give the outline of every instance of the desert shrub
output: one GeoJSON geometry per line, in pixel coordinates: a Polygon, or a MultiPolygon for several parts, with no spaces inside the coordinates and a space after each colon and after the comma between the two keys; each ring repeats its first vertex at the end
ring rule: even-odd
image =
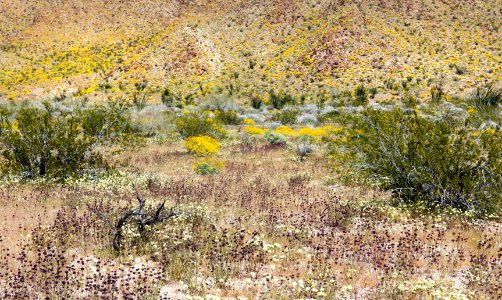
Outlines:
{"type": "Polygon", "coordinates": [[[265,129],[254,126],[246,126],[245,128],[244,126],[244,131],[252,135],[261,135],[266,133],[268,131],[265,129]]]}
{"type": "Polygon", "coordinates": [[[85,134],[93,137],[98,138],[102,141],[114,141],[128,139],[139,133],[139,129],[134,126],[129,111],[129,106],[124,102],[112,101],[104,105],[97,105],[83,109],[80,109],[77,113],[80,122],[85,134]]]}
{"type": "Polygon", "coordinates": [[[287,126],[280,126],[276,128],[275,131],[276,132],[284,136],[295,136],[297,133],[291,128],[287,126]]]}
{"type": "Polygon", "coordinates": [[[77,114],[55,110],[50,104],[46,102],[43,109],[31,108],[21,108],[13,117],[7,110],[2,110],[0,114],[0,145],[1,155],[5,161],[6,170],[21,174],[25,178],[49,177],[54,178],[63,178],[78,174],[88,169],[104,165],[101,155],[94,151],[97,144],[97,139],[90,135],[86,134],[82,128],[82,123],[77,114]]]}
{"type": "Polygon", "coordinates": [[[481,132],[464,126],[456,126],[445,121],[421,117],[413,113],[408,114],[399,109],[392,111],[383,111],[369,110],[353,121],[355,130],[358,134],[354,136],[352,147],[359,156],[358,167],[369,175],[377,175],[381,180],[383,187],[392,190],[397,197],[405,202],[443,208],[447,206],[465,210],[473,210],[480,214],[494,210],[501,205],[502,180],[501,173],[502,134],[494,129],[489,129],[481,132]]]}
{"type": "Polygon", "coordinates": [[[360,85],[358,86],[357,86],[354,92],[354,99],[353,104],[356,106],[363,106],[367,104],[368,104],[368,92],[364,85],[360,85]]]}
{"type": "Polygon", "coordinates": [[[231,110],[233,111],[237,111],[239,110],[239,106],[230,98],[225,96],[212,96],[199,105],[199,108],[203,110],[214,111],[227,111],[231,110]]]}
{"type": "Polygon", "coordinates": [[[195,165],[194,166],[194,171],[199,175],[214,175],[218,173],[219,172],[218,168],[208,163],[204,163],[199,163],[195,165]]]}
{"type": "Polygon", "coordinates": [[[477,109],[483,109],[497,107],[502,103],[502,89],[498,89],[494,88],[492,84],[489,84],[482,87],[477,87],[470,100],[477,109]]]}
{"type": "Polygon", "coordinates": [[[287,140],[285,136],[277,132],[271,131],[269,131],[265,133],[265,138],[271,145],[276,146],[283,146],[287,145],[287,140]]]}
{"type": "Polygon", "coordinates": [[[431,100],[433,103],[437,103],[441,101],[444,96],[444,92],[443,89],[442,84],[437,84],[432,86],[430,91],[431,95],[431,100]]]}
{"type": "Polygon", "coordinates": [[[373,99],[374,99],[377,93],[378,93],[378,89],[375,87],[373,87],[368,90],[370,98],[373,99]]]}
{"type": "Polygon", "coordinates": [[[299,142],[297,142],[294,150],[299,161],[304,161],[307,156],[311,154],[315,151],[315,147],[311,140],[308,136],[302,136],[299,142]]]}
{"type": "Polygon", "coordinates": [[[419,102],[417,98],[411,93],[405,93],[401,100],[403,104],[407,107],[413,108],[414,107],[419,104],[419,102]]]}
{"type": "Polygon", "coordinates": [[[272,90],[269,92],[270,102],[275,109],[282,109],[285,105],[294,103],[294,97],[287,93],[278,93],[280,94],[274,93],[276,92],[272,90]]]}
{"type": "Polygon", "coordinates": [[[183,114],[182,116],[178,117],[175,123],[178,133],[184,138],[192,136],[209,136],[215,138],[221,138],[226,136],[226,132],[224,128],[217,122],[214,119],[206,117],[203,113],[197,112],[183,114]]]}
{"type": "Polygon", "coordinates": [[[263,104],[263,100],[260,98],[256,96],[253,96],[251,99],[251,106],[255,109],[259,109],[261,108],[263,104]]]}
{"type": "Polygon", "coordinates": [[[272,120],[278,122],[285,125],[288,124],[294,124],[297,120],[298,114],[299,116],[299,111],[291,109],[285,109],[287,110],[280,111],[276,113],[272,116],[272,120]]]}
{"type": "Polygon", "coordinates": [[[162,91],[161,95],[161,99],[162,103],[168,107],[173,107],[176,100],[177,99],[175,95],[167,88],[166,88],[162,91]]]}
{"type": "Polygon", "coordinates": [[[219,142],[215,139],[211,137],[207,136],[196,136],[194,137],[188,137],[186,141],[185,140],[185,145],[188,151],[195,154],[201,155],[215,153],[219,151],[221,146],[219,142]]]}
{"type": "Polygon", "coordinates": [[[240,118],[236,111],[232,110],[228,110],[226,111],[216,111],[215,113],[216,115],[216,119],[223,124],[230,125],[237,125],[242,123],[242,118],[240,118]]]}

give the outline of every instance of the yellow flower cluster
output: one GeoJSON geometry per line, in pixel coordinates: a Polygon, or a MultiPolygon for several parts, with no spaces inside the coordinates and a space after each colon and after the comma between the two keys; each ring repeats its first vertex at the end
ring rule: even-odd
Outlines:
{"type": "Polygon", "coordinates": [[[255,135],[261,135],[266,133],[267,131],[266,129],[258,128],[260,127],[250,126],[246,126],[244,129],[244,131],[250,134],[255,135]]]}
{"type": "MultiPolygon", "coordinates": [[[[323,137],[327,137],[342,132],[343,128],[336,127],[329,125],[317,128],[304,127],[296,131],[288,126],[281,126],[277,127],[274,131],[285,136],[291,137],[304,136],[308,136],[312,138],[317,141],[320,141],[323,137]]],[[[246,126],[243,131],[253,135],[261,135],[267,133],[268,129],[261,128],[253,126],[246,126]]]]}
{"type": "Polygon", "coordinates": [[[188,152],[201,155],[207,154],[216,153],[220,150],[221,146],[219,142],[215,139],[211,137],[207,136],[197,136],[193,137],[189,137],[186,141],[185,145],[188,152]]]}
{"type": "Polygon", "coordinates": [[[253,119],[247,118],[243,120],[244,124],[249,125],[254,125],[255,123],[255,121],[253,119]]]}
{"type": "Polygon", "coordinates": [[[280,126],[275,129],[276,132],[286,136],[295,136],[296,134],[296,132],[291,128],[287,126],[280,126]]]}

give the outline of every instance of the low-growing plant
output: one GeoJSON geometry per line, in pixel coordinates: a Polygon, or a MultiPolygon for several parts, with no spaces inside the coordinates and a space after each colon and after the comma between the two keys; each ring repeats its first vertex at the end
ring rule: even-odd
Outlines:
{"type": "Polygon", "coordinates": [[[178,98],[167,88],[166,88],[162,91],[161,95],[161,99],[162,103],[168,107],[173,107],[175,103],[178,98]]]}
{"type": "Polygon", "coordinates": [[[219,172],[218,168],[208,163],[199,163],[194,166],[194,170],[196,174],[201,175],[214,175],[219,173],[219,172]]]}
{"type": "Polygon", "coordinates": [[[193,154],[202,155],[216,153],[220,150],[221,145],[217,140],[211,137],[207,136],[197,136],[193,137],[188,137],[186,141],[185,140],[185,145],[188,151],[193,154]]]}
{"type": "Polygon", "coordinates": [[[297,157],[299,161],[304,161],[307,156],[315,152],[315,147],[311,140],[308,136],[302,136],[299,142],[297,142],[294,149],[297,157]]]}
{"type": "Polygon", "coordinates": [[[276,146],[283,146],[287,145],[287,140],[285,136],[279,133],[273,131],[269,131],[265,133],[265,138],[271,145],[276,146]]]}
{"type": "Polygon", "coordinates": [[[137,128],[133,125],[129,109],[130,105],[125,102],[115,101],[110,101],[106,104],[83,108],[77,111],[78,117],[85,134],[100,139],[102,143],[104,141],[130,140],[134,135],[139,133],[137,128]]]}
{"type": "Polygon", "coordinates": [[[432,86],[430,91],[431,95],[431,100],[433,103],[437,103],[441,101],[444,96],[443,85],[440,83],[432,86]]]}
{"type": "Polygon", "coordinates": [[[253,96],[251,99],[251,106],[255,109],[260,109],[262,107],[263,101],[260,97],[256,96],[253,96]]]}

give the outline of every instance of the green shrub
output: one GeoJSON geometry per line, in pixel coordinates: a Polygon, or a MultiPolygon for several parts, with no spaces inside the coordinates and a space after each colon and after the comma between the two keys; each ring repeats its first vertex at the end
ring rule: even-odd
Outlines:
{"type": "Polygon", "coordinates": [[[236,125],[241,124],[243,120],[238,115],[236,111],[232,110],[226,110],[228,111],[222,110],[224,111],[216,111],[216,119],[223,124],[230,125],[236,125]]]}
{"type": "Polygon", "coordinates": [[[162,91],[161,95],[161,99],[162,103],[168,107],[173,107],[175,102],[177,99],[175,95],[171,93],[169,89],[167,88],[166,88],[162,91]]]}
{"type": "Polygon", "coordinates": [[[287,144],[287,140],[285,136],[279,133],[272,131],[267,131],[269,132],[265,133],[265,138],[271,145],[276,146],[286,146],[287,144]]]}
{"type": "Polygon", "coordinates": [[[97,105],[79,110],[77,113],[78,117],[85,134],[99,139],[108,142],[123,140],[129,140],[134,135],[138,133],[138,129],[133,126],[129,109],[130,106],[125,102],[111,101],[104,105],[97,105]]]}
{"type": "Polygon", "coordinates": [[[355,89],[354,94],[354,99],[353,104],[356,106],[363,106],[367,104],[368,104],[368,92],[364,86],[365,85],[360,85],[355,89]]]}
{"type": "Polygon", "coordinates": [[[209,136],[215,138],[222,138],[226,136],[226,132],[222,126],[216,120],[209,118],[200,112],[194,112],[190,113],[184,114],[176,119],[176,128],[179,134],[184,138],[192,136],[209,136]]]}
{"type": "Polygon", "coordinates": [[[299,113],[297,110],[289,109],[286,110],[277,112],[272,116],[272,120],[275,121],[279,122],[284,125],[289,124],[293,124],[297,121],[297,117],[299,113]]]}
{"type": "Polygon", "coordinates": [[[497,107],[502,103],[502,89],[496,89],[490,84],[482,87],[478,87],[472,96],[470,101],[473,103],[476,108],[481,109],[497,107]]]}
{"type": "Polygon", "coordinates": [[[500,209],[502,189],[502,134],[493,129],[479,132],[464,126],[457,126],[443,120],[434,120],[413,114],[407,114],[398,109],[390,112],[371,110],[364,112],[363,116],[351,121],[358,133],[350,143],[358,158],[356,166],[369,175],[375,175],[382,179],[383,187],[392,190],[397,197],[406,202],[441,208],[448,206],[464,210],[472,210],[482,214],[500,209]]]}
{"type": "Polygon", "coordinates": [[[262,107],[263,101],[262,99],[256,96],[253,96],[251,99],[251,106],[255,109],[260,109],[262,107]]]}
{"type": "Polygon", "coordinates": [[[195,173],[199,175],[214,175],[219,173],[219,169],[214,166],[208,163],[200,163],[202,164],[197,164],[194,168],[195,173]]]}
{"type": "Polygon", "coordinates": [[[0,149],[4,162],[5,171],[15,172],[27,178],[47,177],[54,178],[64,178],[78,174],[88,169],[104,165],[101,155],[94,151],[97,144],[97,139],[83,132],[81,121],[75,113],[63,112],[55,109],[48,103],[44,103],[44,109],[28,108],[22,108],[14,115],[4,109],[0,113],[0,149]]]}
{"type": "Polygon", "coordinates": [[[431,101],[434,103],[439,103],[442,99],[444,97],[444,93],[443,89],[442,84],[437,84],[432,86],[430,91],[431,95],[431,101]]]}
{"type": "Polygon", "coordinates": [[[269,93],[270,98],[270,102],[275,109],[281,109],[287,104],[293,104],[294,102],[294,97],[287,93],[282,93],[276,94],[272,89],[269,93]]]}

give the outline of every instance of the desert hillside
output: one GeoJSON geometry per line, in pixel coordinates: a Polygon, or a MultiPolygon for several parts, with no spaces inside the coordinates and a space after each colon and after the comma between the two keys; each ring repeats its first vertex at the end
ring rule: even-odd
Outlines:
{"type": "Polygon", "coordinates": [[[359,83],[380,89],[378,99],[390,100],[408,90],[425,99],[430,81],[442,80],[453,95],[461,94],[486,81],[500,82],[501,32],[500,0],[480,1],[324,1],[163,1],[157,0],[123,1],[70,0],[62,1],[3,1],[0,5],[0,92],[5,99],[24,99],[45,97],[63,94],[105,98],[110,90],[127,94],[137,82],[147,80],[151,89],[169,88],[180,93],[201,95],[215,93],[230,86],[243,97],[267,92],[271,89],[300,93],[315,100],[320,94],[329,94],[336,89],[347,89],[359,83]]]}
{"type": "Polygon", "coordinates": [[[502,299],[502,0],[305,0],[0,0],[0,299],[93,300],[368,300],[479,300],[502,299]]]}

